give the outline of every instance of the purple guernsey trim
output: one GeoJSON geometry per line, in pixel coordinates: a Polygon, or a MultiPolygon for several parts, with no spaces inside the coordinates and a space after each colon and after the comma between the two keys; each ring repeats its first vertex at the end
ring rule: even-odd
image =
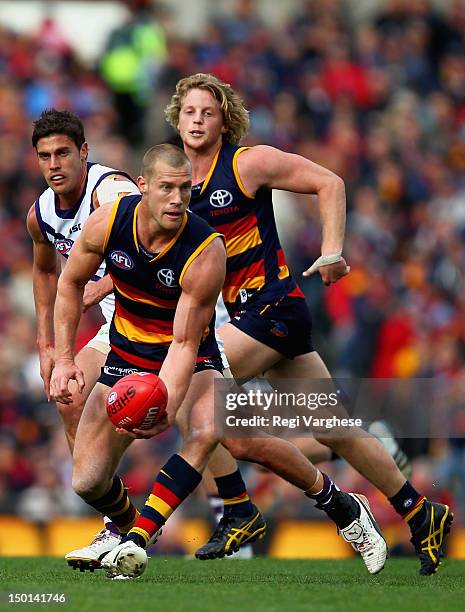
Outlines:
{"type": "Polygon", "coordinates": [[[47,234],[47,227],[49,229],[48,230],[52,230],[51,233],[54,233],[53,229],[44,222],[41,215],[39,203],[40,197],[34,202],[36,217],[37,221],[42,234],[45,239],[50,242],[49,238],[47,234]]]}

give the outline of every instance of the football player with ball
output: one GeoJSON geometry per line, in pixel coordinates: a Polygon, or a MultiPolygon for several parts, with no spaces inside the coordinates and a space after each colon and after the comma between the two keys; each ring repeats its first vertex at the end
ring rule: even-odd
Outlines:
{"type": "MultiPolygon", "coordinates": [[[[172,513],[198,485],[210,457],[220,441],[214,427],[214,379],[222,373],[222,363],[215,336],[213,315],[217,298],[225,279],[226,253],[223,236],[187,209],[191,195],[192,167],[183,151],[171,145],[157,145],[145,153],[141,175],[136,181],[142,195],[122,197],[112,206],[96,210],[90,223],[86,223],[60,278],[55,309],[55,363],[50,386],[51,396],[64,404],[71,402],[70,381],[75,380],[81,392],[86,382],[74,356],[75,335],[81,314],[84,286],[104,260],[114,285],[115,310],[110,329],[110,350],[100,377],[85,405],[77,431],[74,449],[73,488],[92,507],[111,518],[125,535],[120,543],[101,560],[101,565],[114,575],[139,576],[147,564],[146,547],[172,513]],[[174,423],[176,418],[190,423],[181,450],[170,458],[160,471],[140,515],[130,500],[122,482],[115,472],[124,451],[135,438],[150,438],[174,423]],[[112,425],[105,409],[120,398],[109,390],[127,375],[138,371],[158,374],[167,388],[166,414],[160,421],[157,414],[150,429],[137,428],[123,419],[130,430],[112,425]]],[[[341,491],[291,444],[282,439],[278,448],[297,476],[291,481],[317,502],[337,524],[344,524],[340,534],[360,552],[369,571],[375,574],[385,566],[386,547],[365,500],[341,491]],[[357,499],[364,511],[359,518],[347,520],[347,509],[357,499]]],[[[262,515],[251,502],[239,471],[226,477],[224,487],[235,493],[232,502],[243,511],[243,517],[223,552],[227,554],[243,544],[261,537],[267,529],[262,515]]],[[[256,461],[286,478],[286,469],[275,469],[276,458],[263,457],[256,461]]],[[[138,393],[126,386],[118,406],[127,405],[138,393]]],[[[227,519],[222,526],[231,529],[227,519]]]]}

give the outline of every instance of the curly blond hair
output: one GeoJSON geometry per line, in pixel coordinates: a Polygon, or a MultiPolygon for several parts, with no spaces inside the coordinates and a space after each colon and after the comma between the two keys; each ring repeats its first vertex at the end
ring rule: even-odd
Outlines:
{"type": "Polygon", "coordinates": [[[165,116],[168,123],[176,130],[179,122],[179,117],[182,101],[190,90],[195,89],[201,89],[210,92],[220,105],[223,113],[225,125],[228,129],[224,136],[225,141],[238,145],[243,137],[247,134],[249,127],[249,111],[244,108],[242,100],[229,84],[225,83],[213,75],[201,73],[196,74],[186,77],[178,81],[175,92],[172,97],[170,102],[165,109],[165,116]]]}

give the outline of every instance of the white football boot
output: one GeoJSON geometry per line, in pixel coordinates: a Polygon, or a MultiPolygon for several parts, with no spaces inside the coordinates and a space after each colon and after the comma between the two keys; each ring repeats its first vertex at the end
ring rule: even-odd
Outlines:
{"type": "Polygon", "coordinates": [[[355,550],[360,554],[368,570],[371,574],[375,574],[381,571],[384,567],[387,556],[387,546],[380,529],[372,513],[367,498],[359,494],[348,493],[359,504],[360,510],[360,516],[344,528],[339,530],[340,534],[346,542],[350,543],[355,550]]]}
{"type": "Polygon", "coordinates": [[[101,567],[107,571],[107,577],[114,578],[118,576],[133,578],[141,576],[144,572],[148,562],[147,552],[132,541],[127,541],[117,546],[101,559],[101,567]]]}
{"type": "MultiPolygon", "coordinates": [[[[116,571],[112,564],[108,558],[108,566],[106,561],[104,566],[102,562],[102,567],[107,570],[105,573],[106,578],[113,580],[131,580],[138,577],[145,571],[145,567],[147,563],[148,559],[146,559],[144,567],[140,573],[134,574],[130,574],[116,571]]],[[[161,527],[149,540],[147,544],[146,549],[147,550],[154,544],[156,543],[163,532],[161,527]]],[[[131,542],[130,543],[138,546],[131,542]]]]}
{"type": "Polygon", "coordinates": [[[105,528],[97,534],[89,545],[80,549],[74,550],[65,555],[65,559],[70,566],[74,569],[78,569],[82,572],[87,570],[92,572],[101,567],[100,560],[108,553],[120,544],[121,536],[105,528]]]}

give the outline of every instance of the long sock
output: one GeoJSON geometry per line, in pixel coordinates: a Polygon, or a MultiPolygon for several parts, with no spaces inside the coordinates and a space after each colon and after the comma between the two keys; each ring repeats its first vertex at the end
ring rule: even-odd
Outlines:
{"type": "Polygon", "coordinates": [[[423,496],[413,487],[409,481],[406,482],[399,491],[399,492],[389,499],[391,504],[398,514],[407,522],[413,531],[415,530],[418,525],[422,524],[426,515],[425,500],[427,499],[423,496]]]}
{"type": "Polygon", "coordinates": [[[243,517],[250,516],[253,512],[253,507],[248,494],[246,487],[239,470],[236,470],[235,472],[215,479],[218,490],[218,496],[223,500],[225,516],[238,516],[243,517]]]}
{"type": "Polygon", "coordinates": [[[341,530],[351,523],[351,522],[360,516],[360,508],[358,504],[349,494],[342,492],[332,480],[324,473],[322,473],[323,479],[323,486],[321,491],[314,493],[305,492],[306,497],[313,499],[317,502],[316,506],[324,511],[336,524],[341,530]]]}
{"type": "Polygon", "coordinates": [[[179,455],[175,454],[168,461],[159,472],[150,495],[146,501],[141,513],[134,525],[122,541],[132,540],[138,545],[145,548],[153,535],[162,527],[173,512],[194,490],[201,481],[202,475],[179,455]]]}
{"type": "MultiPolygon", "coordinates": [[[[305,495],[310,498],[315,500],[319,505],[323,506],[331,503],[335,492],[339,488],[332,481],[325,473],[321,473],[323,478],[323,482],[322,489],[315,493],[310,493],[309,491],[305,491],[305,495]]],[[[316,482],[319,480],[317,478],[316,482]]]]}
{"type": "Polygon", "coordinates": [[[132,504],[122,481],[119,476],[115,475],[110,490],[104,495],[96,500],[86,502],[102,514],[103,514],[111,520],[121,534],[126,534],[133,524],[138,514],[136,507],[132,504]]]}

